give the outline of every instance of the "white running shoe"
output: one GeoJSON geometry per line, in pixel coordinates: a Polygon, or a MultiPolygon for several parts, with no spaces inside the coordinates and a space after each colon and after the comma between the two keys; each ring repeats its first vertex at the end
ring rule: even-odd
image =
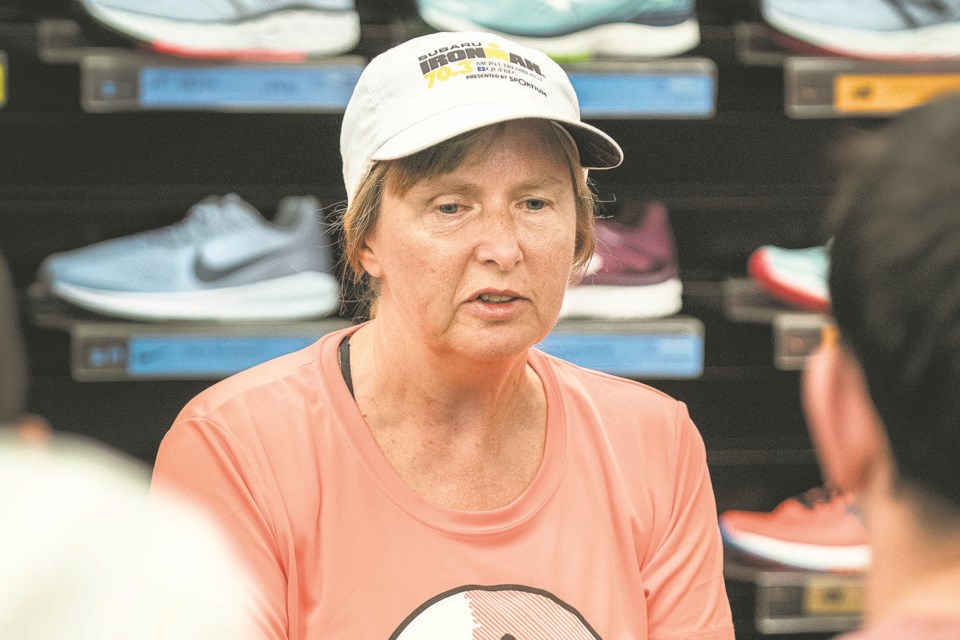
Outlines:
{"type": "Polygon", "coordinates": [[[96,22],[131,39],[144,43],[158,52],[188,57],[225,58],[260,58],[293,60],[346,53],[358,45],[360,33],[359,17],[353,0],[162,0],[78,0],[81,8],[96,22]]]}

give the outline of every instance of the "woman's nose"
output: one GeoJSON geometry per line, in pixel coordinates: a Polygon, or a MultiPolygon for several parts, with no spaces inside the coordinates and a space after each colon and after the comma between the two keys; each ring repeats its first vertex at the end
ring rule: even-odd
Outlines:
{"type": "Polygon", "coordinates": [[[478,259],[485,263],[494,264],[503,270],[508,270],[516,266],[523,258],[520,239],[520,230],[516,220],[510,211],[508,206],[504,205],[482,217],[479,225],[476,251],[478,259]]]}

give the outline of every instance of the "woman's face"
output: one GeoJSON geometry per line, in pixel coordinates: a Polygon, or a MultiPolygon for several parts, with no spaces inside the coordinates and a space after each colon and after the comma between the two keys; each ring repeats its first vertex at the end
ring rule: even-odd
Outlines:
{"type": "Polygon", "coordinates": [[[417,183],[401,197],[388,187],[383,196],[380,218],[361,252],[363,267],[380,282],[377,317],[387,331],[391,326],[432,351],[479,360],[494,360],[519,354],[545,337],[555,323],[571,271],[575,244],[576,208],[570,169],[550,122],[510,122],[490,139],[490,144],[466,159],[455,171],[417,183]]]}

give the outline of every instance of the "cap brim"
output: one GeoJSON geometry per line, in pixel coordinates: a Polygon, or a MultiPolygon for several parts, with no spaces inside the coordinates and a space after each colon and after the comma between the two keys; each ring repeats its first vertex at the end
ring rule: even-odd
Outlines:
{"type": "Polygon", "coordinates": [[[394,135],[371,155],[373,161],[398,159],[418,152],[466,132],[496,123],[529,118],[545,119],[558,123],[568,131],[578,147],[582,167],[588,169],[605,169],[617,167],[623,161],[623,153],[619,145],[609,136],[597,128],[574,119],[546,115],[541,111],[533,112],[528,105],[503,102],[478,102],[448,110],[421,121],[394,135]]]}

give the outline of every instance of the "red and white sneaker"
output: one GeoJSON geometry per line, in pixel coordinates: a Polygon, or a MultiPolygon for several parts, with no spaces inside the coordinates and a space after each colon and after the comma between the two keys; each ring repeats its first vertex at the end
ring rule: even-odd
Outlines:
{"type": "Polygon", "coordinates": [[[831,308],[828,289],[829,243],[825,246],[797,249],[789,249],[768,245],[760,247],[751,254],[748,263],[748,273],[758,287],[777,298],[804,310],[819,312],[826,312],[831,308]]]}
{"type": "Polygon", "coordinates": [[[801,496],[785,500],[769,513],[731,510],[721,514],[719,520],[724,545],[748,557],[798,569],[844,573],[862,572],[869,565],[870,551],[866,532],[851,495],[818,488],[809,491],[801,496]]]}

